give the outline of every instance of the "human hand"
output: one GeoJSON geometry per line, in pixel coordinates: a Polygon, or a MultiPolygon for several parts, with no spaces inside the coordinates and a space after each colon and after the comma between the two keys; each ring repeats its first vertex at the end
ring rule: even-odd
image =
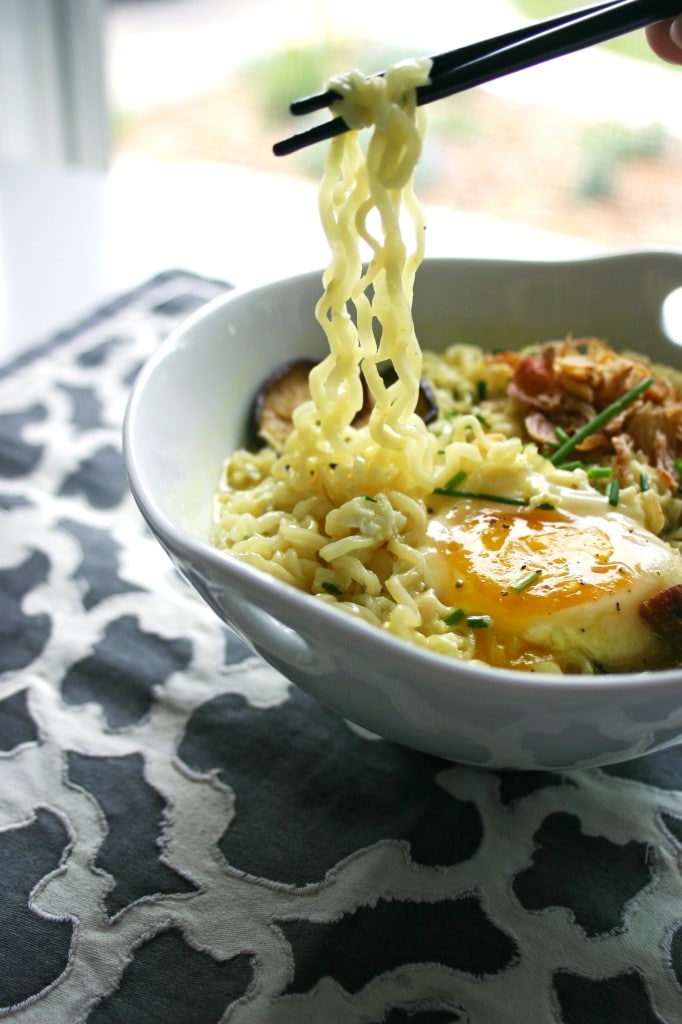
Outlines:
{"type": "Polygon", "coordinates": [[[659,22],[646,28],[648,42],[652,50],[660,57],[667,62],[682,65],[682,14],[674,18],[659,22]]]}

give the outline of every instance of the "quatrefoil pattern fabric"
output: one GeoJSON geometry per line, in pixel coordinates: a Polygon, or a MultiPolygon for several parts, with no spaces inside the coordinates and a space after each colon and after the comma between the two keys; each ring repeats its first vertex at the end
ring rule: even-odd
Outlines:
{"type": "Polygon", "coordinates": [[[140,366],[179,320],[227,286],[169,271],[4,370],[0,378],[0,1016],[28,1024],[589,1024],[678,1024],[682,1019],[682,753],[676,748],[622,766],[569,773],[495,772],[457,766],[371,738],[297,690],[252,654],[183,583],[144,526],[126,487],[120,452],[121,423],[130,387],[140,366]]]}

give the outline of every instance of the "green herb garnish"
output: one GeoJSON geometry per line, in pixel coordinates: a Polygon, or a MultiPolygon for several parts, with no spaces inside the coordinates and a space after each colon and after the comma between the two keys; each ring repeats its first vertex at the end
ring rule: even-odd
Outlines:
{"type": "Polygon", "coordinates": [[[613,471],[611,467],[593,466],[588,468],[587,473],[589,479],[606,479],[611,477],[613,471]]]}
{"type": "Polygon", "coordinates": [[[435,489],[434,492],[436,494],[480,500],[512,505],[520,507],[525,507],[529,505],[528,500],[503,495],[499,495],[482,492],[468,491],[446,485],[445,487],[435,489]]]}
{"type": "MultiPolygon", "coordinates": [[[[484,492],[462,490],[452,484],[457,480],[456,476],[443,487],[434,488],[434,494],[478,500],[491,502],[519,507],[528,507],[531,503],[529,500],[515,497],[484,492]]],[[[549,502],[543,502],[537,506],[538,509],[548,511],[554,511],[556,506],[549,502]]]]}
{"type": "Polygon", "coordinates": [[[561,463],[572,450],[588,437],[595,433],[615,416],[632,403],[653,383],[653,377],[648,376],[615,401],[605,408],[559,446],[550,459],[555,466],[561,463]]]}
{"type": "Polygon", "coordinates": [[[377,503],[377,499],[375,497],[368,495],[364,495],[364,500],[371,503],[377,503]]]}
{"type": "Polygon", "coordinates": [[[487,396],[487,382],[484,380],[478,380],[476,386],[476,396],[479,403],[485,400],[487,396]]]}
{"type": "Polygon", "coordinates": [[[492,618],[488,615],[473,615],[467,617],[467,626],[472,629],[477,628],[489,628],[492,624],[492,618]]]}
{"type": "Polygon", "coordinates": [[[618,480],[614,478],[611,482],[608,489],[608,503],[612,506],[617,506],[619,499],[619,489],[620,491],[618,480]]]}
{"type": "Polygon", "coordinates": [[[520,593],[538,581],[540,577],[540,573],[537,571],[532,571],[510,586],[510,589],[517,593],[520,593]]]}
{"type": "Polygon", "coordinates": [[[467,475],[465,471],[459,471],[445,484],[443,490],[448,492],[453,489],[455,489],[463,482],[467,475]]]}
{"type": "Polygon", "coordinates": [[[342,593],[339,587],[333,583],[328,581],[322,581],[322,589],[326,592],[333,595],[339,596],[342,593]]]}
{"type": "Polygon", "coordinates": [[[640,491],[644,492],[648,491],[650,486],[648,477],[645,472],[641,472],[639,480],[640,486],[640,491]]]}
{"type": "Polygon", "coordinates": [[[478,628],[489,628],[492,624],[492,617],[484,614],[478,615],[468,615],[462,608],[458,608],[445,618],[446,625],[451,626],[456,624],[466,618],[466,626],[473,629],[478,628]]]}

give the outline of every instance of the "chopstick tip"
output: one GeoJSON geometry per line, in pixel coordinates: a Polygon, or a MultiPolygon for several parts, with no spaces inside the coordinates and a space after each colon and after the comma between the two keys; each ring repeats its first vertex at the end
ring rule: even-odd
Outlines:
{"type": "Polygon", "coordinates": [[[339,93],[332,89],[329,89],[322,93],[315,94],[292,101],[289,107],[290,113],[295,116],[300,116],[315,112],[329,106],[336,100],[340,98],[339,93]]]}
{"type": "Polygon", "coordinates": [[[290,155],[310,145],[331,139],[349,130],[348,126],[342,118],[337,117],[332,120],[315,126],[307,130],[275,143],[272,148],[274,155],[278,157],[290,155]]]}

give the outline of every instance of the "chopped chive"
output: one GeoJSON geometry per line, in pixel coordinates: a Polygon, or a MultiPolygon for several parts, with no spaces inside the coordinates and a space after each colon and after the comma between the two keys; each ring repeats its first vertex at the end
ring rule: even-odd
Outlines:
{"type": "Polygon", "coordinates": [[[563,443],[569,440],[570,435],[560,426],[555,426],[555,435],[558,441],[563,443]]]}
{"type": "Polygon", "coordinates": [[[487,396],[487,382],[484,380],[478,380],[476,386],[476,393],[477,401],[481,402],[485,400],[487,396]]]}
{"type": "Polygon", "coordinates": [[[587,474],[590,479],[602,479],[611,478],[613,471],[611,467],[592,466],[587,470],[587,474]]]}
{"type": "Polygon", "coordinates": [[[614,478],[611,482],[608,489],[608,503],[612,506],[617,506],[619,499],[619,485],[618,480],[614,478]]]}
{"type": "Polygon", "coordinates": [[[551,460],[554,465],[561,463],[570,452],[579,444],[606,424],[616,415],[636,400],[653,382],[653,377],[649,376],[641,381],[618,399],[602,410],[571,436],[552,454],[551,460]]]}
{"type": "Polygon", "coordinates": [[[322,581],[322,589],[328,593],[334,595],[341,595],[341,589],[333,583],[326,581],[322,581]]]}
{"type": "Polygon", "coordinates": [[[443,495],[489,501],[522,507],[528,507],[529,503],[526,499],[514,498],[509,496],[492,494],[483,492],[465,491],[447,485],[444,487],[435,489],[433,493],[443,495]]]}
{"type": "Polygon", "coordinates": [[[641,471],[639,480],[640,486],[640,491],[644,492],[648,491],[649,487],[649,480],[647,474],[641,471]]]}
{"type": "Polygon", "coordinates": [[[365,495],[364,498],[367,502],[373,503],[377,503],[377,499],[374,497],[369,495],[365,495]]]}
{"type": "Polygon", "coordinates": [[[676,457],[674,461],[674,465],[676,470],[678,473],[682,473],[682,457],[676,457]]]}
{"type": "Polygon", "coordinates": [[[444,486],[444,490],[448,490],[457,488],[464,480],[467,475],[465,471],[458,471],[444,486]]]}
{"type": "Polygon", "coordinates": [[[486,615],[467,616],[467,626],[472,629],[477,628],[487,628],[491,626],[492,622],[492,616],[486,615]]]}
{"type": "MultiPolygon", "coordinates": [[[[456,484],[467,475],[462,473],[455,475],[445,486],[435,488],[433,494],[487,501],[519,507],[527,507],[531,504],[529,500],[505,495],[459,489],[456,484]]],[[[543,502],[536,507],[545,511],[556,511],[556,506],[550,502],[543,502]]]]}
{"type": "Polygon", "coordinates": [[[576,470],[580,468],[584,468],[584,463],[580,460],[574,460],[574,461],[562,463],[557,466],[558,469],[568,471],[572,471],[576,470]]]}
{"type": "Polygon", "coordinates": [[[462,608],[458,608],[445,618],[446,625],[450,626],[454,625],[466,617],[466,612],[462,608]]]}
{"type": "Polygon", "coordinates": [[[538,581],[540,577],[540,573],[537,571],[532,571],[520,579],[514,584],[511,585],[510,589],[517,593],[521,592],[538,581]]]}

